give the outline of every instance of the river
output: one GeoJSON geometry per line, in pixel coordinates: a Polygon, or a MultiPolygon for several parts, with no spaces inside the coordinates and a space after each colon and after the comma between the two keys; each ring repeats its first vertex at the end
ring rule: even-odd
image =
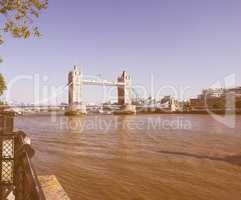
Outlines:
{"type": "Polygon", "coordinates": [[[73,118],[60,115],[53,117],[45,114],[20,116],[16,120],[16,128],[25,132],[31,137],[32,144],[36,152],[33,162],[38,175],[55,174],[72,200],[198,200],[241,200],[241,116],[236,117],[236,126],[232,128],[226,126],[207,115],[184,115],[166,114],[123,116],[101,115],[91,115],[73,118]]]}

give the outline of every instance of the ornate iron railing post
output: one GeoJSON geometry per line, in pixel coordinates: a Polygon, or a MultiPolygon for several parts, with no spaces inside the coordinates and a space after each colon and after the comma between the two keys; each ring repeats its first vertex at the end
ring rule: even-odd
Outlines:
{"type": "Polygon", "coordinates": [[[34,151],[29,144],[25,143],[25,139],[26,135],[22,132],[13,132],[13,115],[4,115],[0,114],[0,177],[0,200],[6,200],[9,196],[13,196],[15,200],[45,200],[43,192],[38,181],[38,179],[30,159],[34,155],[34,151]]]}
{"type": "Polygon", "coordinates": [[[0,130],[0,162],[1,160],[0,165],[0,196],[2,200],[3,192],[2,177],[2,151],[3,153],[2,144],[3,140],[2,139],[2,134],[1,136],[2,132],[0,130]]]}
{"type": "Polygon", "coordinates": [[[1,161],[0,166],[0,194],[1,199],[5,199],[11,191],[13,187],[13,180],[14,160],[14,138],[8,136],[13,130],[13,115],[10,113],[0,113],[0,157],[1,161]]]}

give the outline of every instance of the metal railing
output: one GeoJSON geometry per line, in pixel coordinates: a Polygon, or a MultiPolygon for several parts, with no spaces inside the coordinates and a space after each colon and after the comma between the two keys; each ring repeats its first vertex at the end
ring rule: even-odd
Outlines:
{"type": "MultiPolygon", "coordinates": [[[[22,132],[12,132],[12,127],[5,127],[1,129],[0,136],[0,199],[3,200],[7,199],[24,200],[45,200],[43,192],[41,188],[35,171],[33,167],[30,158],[34,155],[34,151],[29,144],[25,143],[26,135],[22,132]]],[[[9,116],[3,120],[13,120],[9,116]]],[[[12,124],[9,122],[5,122],[1,124],[8,124],[6,123],[12,124]]]]}

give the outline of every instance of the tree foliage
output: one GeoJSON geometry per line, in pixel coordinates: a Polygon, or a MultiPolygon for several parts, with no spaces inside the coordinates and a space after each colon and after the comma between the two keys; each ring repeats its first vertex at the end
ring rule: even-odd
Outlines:
{"type": "Polygon", "coordinates": [[[2,33],[6,32],[11,33],[12,36],[18,38],[23,38],[25,39],[30,37],[31,36],[40,36],[40,31],[39,33],[38,27],[34,26],[33,21],[34,18],[38,18],[41,12],[41,10],[46,9],[48,5],[48,0],[0,0],[0,14],[2,14],[0,17],[4,19],[4,21],[2,25],[1,23],[0,43],[1,45],[4,41],[4,37],[3,39],[2,33]]]}
{"type": "MultiPolygon", "coordinates": [[[[0,0],[0,19],[2,24],[0,24],[0,45],[4,43],[3,33],[10,33],[13,37],[26,39],[30,37],[31,36],[40,36],[40,33],[37,26],[34,26],[33,21],[34,18],[38,18],[41,12],[41,10],[46,9],[48,5],[48,0],[0,0]]],[[[6,85],[5,80],[1,73],[0,74],[0,96],[3,95],[3,91],[7,89],[6,85]]],[[[2,60],[0,57],[0,62],[1,64],[2,60]]]]}
{"type": "Polygon", "coordinates": [[[7,89],[6,85],[5,80],[2,74],[0,74],[0,96],[4,94],[2,93],[7,89]]]}

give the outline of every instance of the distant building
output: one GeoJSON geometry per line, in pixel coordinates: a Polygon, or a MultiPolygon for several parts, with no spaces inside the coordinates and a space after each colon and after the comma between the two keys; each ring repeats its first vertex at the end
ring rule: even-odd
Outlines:
{"type": "Polygon", "coordinates": [[[160,99],[159,108],[164,111],[175,112],[175,111],[179,111],[180,109],[180,105],[179,103],[174,97],[170,96],[164,96],[161,100],[160,99]]]}
{"type": "Polygon", "coordinates": [[[237,87],[235,88],[231,88],[227,89],[221,88],[210,89],[206,89],[202,91],[202,94],[198,95],[197,98],[194,98],[190,99],[189,105],[191,110],[195,111],[212,110],[224,110],[227,105],[226,104],[226,97],[231,94],[235,96],[236,104],[236,108],[240,106],[241,108],[241,87],[237,87]]]}
{"type": "Polygon", "coordinates": [[[233,88],[227,89],[226,88],[225,93],[234,93],[236,97],[236,98],[240,98],[241,96],[241,87],[235,87],[237,88],[233,88]]]}
{"type": "Polygon", "coordinates": [[[210,98],[218,98],[222,96],[223,96],[225,90],[222,88],[213,88],[215,89],[210,88],[208,89],[206,89],[202,91],[202,94],[198,96],[199,98],[203,99],[207,98],[205,99],[210,98]]]}

